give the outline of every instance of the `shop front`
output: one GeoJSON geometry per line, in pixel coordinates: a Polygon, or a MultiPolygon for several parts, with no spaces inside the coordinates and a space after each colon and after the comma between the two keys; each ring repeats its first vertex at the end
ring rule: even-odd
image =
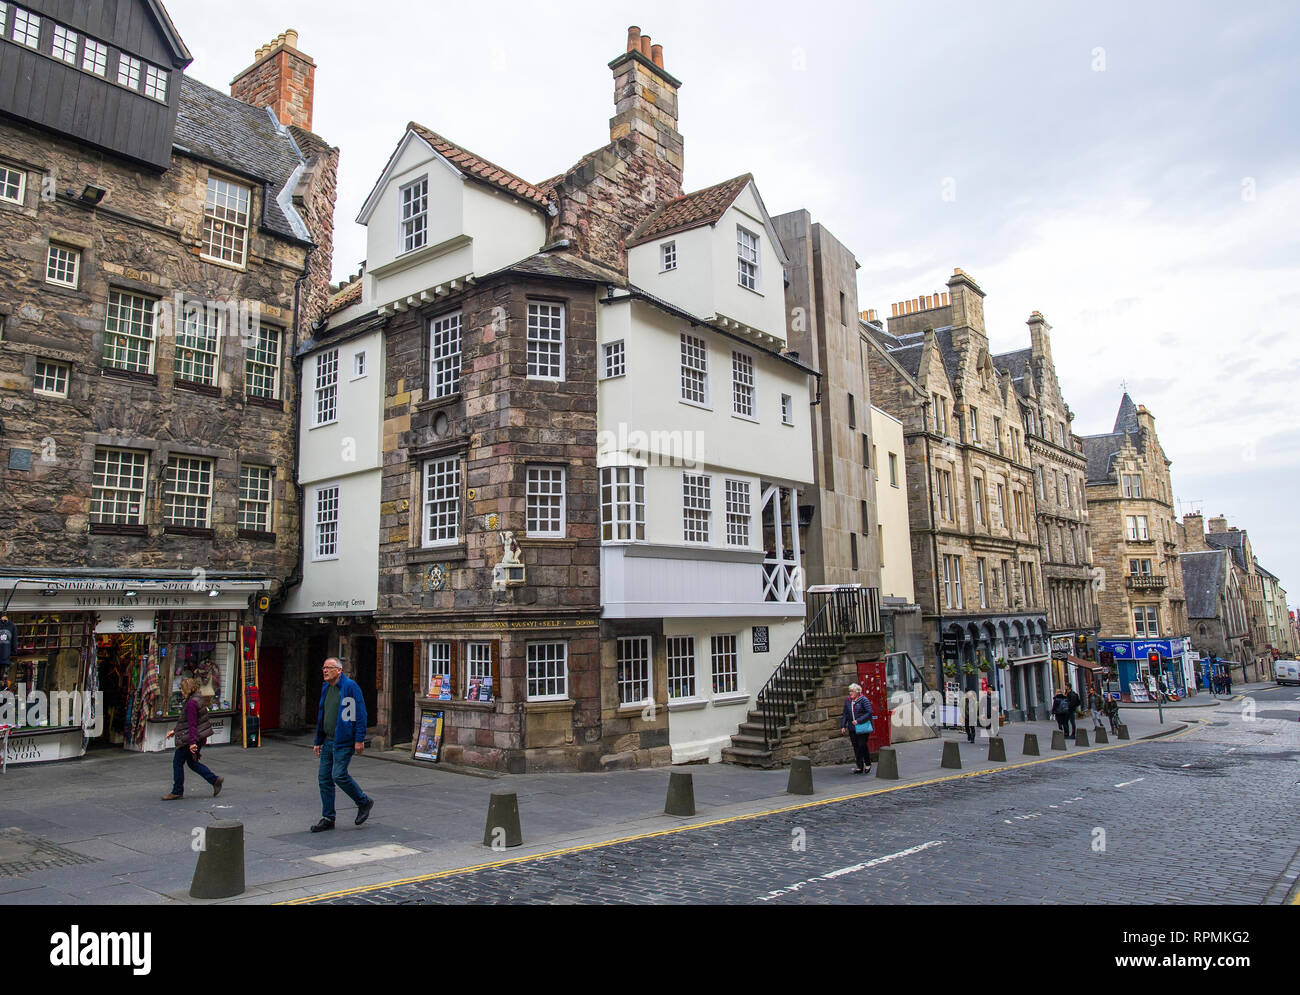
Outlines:
{"type": "Polygon", "coordinates": [[[1162,683],[1167,692],[1183,697],[1196,693],[1195,674],[1190,661],[1188,642],[1185,638],[1177,637],[1169,639],[1099,639],[1097,645],[1103,661],[1113,660],[1118,676],[1122,700],[1141,702],[1153,700],[1162,683]],[[1152,653],[1156,655],[1156,663],[1152,663],[1152,653]]]}
{"type": "Polygon", "coordinates": [[[185,579],[98,577],[23,577],[4,584],[9,616],[17,635],[7,672],[0,675],[0,723],[12,726],[6,751],[9,764],[76,758],[90,750],[111,748],[153,752],[172,748],[166,737],[181,712],[180,680],[195,677],[209,702],[214,729],[211,745],[232,742],[232,733],[242,734],[241,637],[253,621],[249,601],[268,587],[264,580],[204,580],[201,586],[187,574],[185,579]]]}

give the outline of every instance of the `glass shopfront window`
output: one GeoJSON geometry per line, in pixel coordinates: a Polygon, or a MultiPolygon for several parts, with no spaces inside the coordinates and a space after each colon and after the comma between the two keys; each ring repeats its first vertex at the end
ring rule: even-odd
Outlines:
{"type": "Polygon", "coordinates": [[[239,641],[237,612],[159,612],[157,623],[159,670],[159,693],[155,703],[154,719],[166,719],[178,716],[184,703],[179,684],[184,678],[193,677],[199,681],[201,694],[207,698],[212,712],[230,711],[235,707],[238,686],[236,666],[239,641]]]}
{"type": "Polygon", "coordinates": [[[93,618],[85,613],[68,612],[55,614],[13,614],[11,618],[17,634],[7,667],[0,674],[0,721],[20,729],[81,726],[83,712],[80,693],[84,690],[86,662],[93,648],[93,618]]]}

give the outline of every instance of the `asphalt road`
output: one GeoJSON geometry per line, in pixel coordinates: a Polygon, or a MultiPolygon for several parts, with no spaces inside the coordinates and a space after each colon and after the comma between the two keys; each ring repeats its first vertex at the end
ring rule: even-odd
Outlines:
{"type": "Polygon", "coordinates": [[[1276,904],[1288,898],[1300,869],[1295,823],[1300,794],[1300,688],[1256,692],[1253,719],[1244,701],[1200,712],[1207,722],[1180,736],[949,781],[396,886],[332,899],[335,904],[583,904],[1098,903],[1276,904]]]}

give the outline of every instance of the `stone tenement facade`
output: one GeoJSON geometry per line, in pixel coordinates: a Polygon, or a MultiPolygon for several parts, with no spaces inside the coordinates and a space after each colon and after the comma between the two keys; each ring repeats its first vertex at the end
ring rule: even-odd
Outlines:
{"type": "Polygon", "coordinates": [[[1037,310],[1028,319],[1031,347],[993,357],[994,366],[1009,373],[1021,406],[1027,446],[1035,477],[1035,503],[1049,622],[1053,638],[1054,680],[1059,687],[1068,681],[1065,660],[1066,656],[1089,657],[1096,651],[1088,642],[1095,638],[1098,623],[1093,593],[1092,562],[1085,491],[1086,461],[1070,427],[1073,415],[1064,399],[1051,352],[1050,327],[1037,310]]]}
{"type": "Polygon", "coordinates": [[[983,661],[1008,664],[1001,676],[991,675],[1009,712],[1025,715],[1043,714],[1051,694],[1038,524],[1034,511],[1034,475],[1024,436],[1019,401],[1010,376],[998,370],[989,351],[983,312],[983,291],[959,268],[948,282],[949,291],[894,305],[888,331],[877,325],[863,325],[878,345],[871,353],[870,376],[874,403],[904,423],[915,596],[932,635],[934,656],[928,658],[926,672],[939,682],[954,681],[974,687],[976,666],[983,661]],[[942,669],[938,651],[941,635],[955,641],[957,657],[942,669]]]}
{"type": "Polygon", "coordinates": [[[1097,596],[1101,636],[1121,638],[1179,638],[1188,635],[1186,600],[1178,555],[1180,550],[1168,461],[1156,435],[1153,417],[1145,407],[1136,406],[1127,392],[1123,397],[1112,433],[1081,438],[1087,462],[1087,501],[1093,541],[1094,564],[1102,571],[1097,596]]]}
{"type": "MultiPolygon", "coordinates": [[[[599,491],[596,464],[596,287],[609,279],[575,262],[541,256],[432,308],[406,312],[391,320],[386,331],[386,387],[380,547],[380,608],[375,618],[385,643],[413,642],[421,659],[432,635],[493,642],[497,707],[456,701],[448,705],[446,759],[501,770],[545,769],[549,764],[572,769],[576,752],[594,770],[603,751],[600,666],[599,491]],[[421,514],[426,463],[450,457],[458,460],[466,499],[460,544],[454,548],[423,549],[421,514]],[[525,327],[529,299],[565,305],[565,381],[553,382],[527,378],[526,340],[508,329],[525,327]],[[532,462],[565,468],[568,531],[562,540],[525,536],[526,466],[532,462]],[[428,321],[456,309],[462,314],[462,377],[457,395],[428,401],[428,321]],[[545,638],[567,639],[569,700],[527,703],[527,643],[545,638]],[[528,568],[525,586],[493,591],[492,567],[503,559],[502,534],[513,530],[528,568]]],[[[453,684],[467,662],[453,658],[453,684]]]]}
{"type": "Polygon", "coordinates": [[[1229,552],[1233,572],[1245,603],[1247,622],[1247,630],[1241,641],[1239,658],[1232,658],[1246,667],[1247,680],[1267,680],[1271,675],[1271,651],[1272,635],[1269,628],[1264,590],[1265,580],[1259,570],[1247,530],[1229,526],[1225,516],[1214,516],[1207,521],[1208,530],[1202,530],[1201,516],[1187,516],[1182,527],[1182,535],[1189,549],[1222,549],[1229,552]]]}

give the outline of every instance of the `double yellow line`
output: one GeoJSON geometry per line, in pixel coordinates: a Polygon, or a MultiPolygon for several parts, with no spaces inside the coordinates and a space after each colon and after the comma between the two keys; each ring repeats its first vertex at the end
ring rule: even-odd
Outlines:
{"type": "MultiPolygon", "coordinates": [[[[1034,760],[1002,765],[811,801],[787,805],[758,812],[732,816],[644,833],[478,864],[364,886],[303,897],[273,904],[282,905],[302,905],[412,884],[425,882],[517,864],[543,860],[633,842],[819,807],[851,800],[1054,762],[1088,754],[1138,745],[1151,740],[1136,740],[1089,748],[1034,760]]],[[[1185,735],[1195,727],[1189,725],[1187,729],[1160,739],[1167,740],[1185,735]]]]}

